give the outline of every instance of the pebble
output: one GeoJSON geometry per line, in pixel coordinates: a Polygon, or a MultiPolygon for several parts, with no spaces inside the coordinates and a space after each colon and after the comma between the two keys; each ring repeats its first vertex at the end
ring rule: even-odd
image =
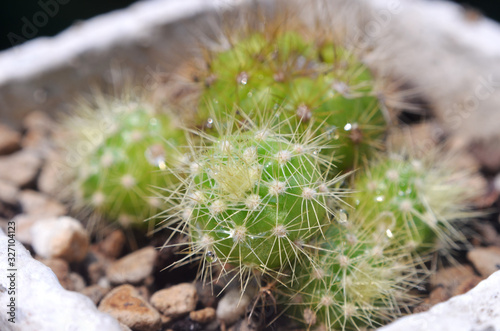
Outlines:
{"type": "MultiPolygon", "coordinates": [[[[16,286],[18,290],[16,294],[17,310],[14,330],[56,331],[61,330],[95,330],[118,331],[122,330],[118,322],[109,315],[99,311],[89,298],[79,293],[65,290],[60,284],[57,278],[51,270],[42,263],[32,258],[30,253],[17,240],[15,244],[16,258],[16,286]]],[[[10,287],[7,268],[1,268],[0,273],[0,286],[5,289],[10,287]]],[[[0,231],[0,252],[7,252],[8,241],[6,236],[0,231]]],[[[0,295],[0,306],[6,307],[11,296],[5,295],[0,295]]],[[[7,265],[6,254],[0,254],[0,264],[7,265]]],[[[5,325],[6,317],[1,317],[0,325],[5,325]]],[[[12,324],[5,328],[1,327],[2,330],[11,330],[12,324]]]]}
{"type": "Polygon", "coordinates": [[[44,154],[47,154],[51,148],[51,144],[48,139],[53,129],[56,125],[52,119],[44,112],[38,111],[33,111],[24,118],[23,125],[26,130],[26,133],[21,142],[22,147],[25,148],[35,149],[44,154]]]}
{"type": "Polygon", "coordinates": [[[467,253],[467,258],[474,266],[481,276],[488,277],[496,271],[500,269],[500,247],[491,246],[489,247],[479,247],[473,249],[467,253]]]}
{"type": "Polygon", "coordinates": [[[32,245],[32,228],[35,223],[41,219],[38,215],[32,215],[20,214],[15,216],[12,220],[16,225],[16,239],[23,243],[23,244],[32,245]]]}
{"type": "Polygon", "coordinates": [[[80,291],[80,292],[88,297],[97,305],[101,300],[110,290],[109,288],[95,284],[86,287],[81,290],[80,291]]]}
{"type": "Polygon", "coordinates": [[[61,258],[69,262],[78,262],[86,257],[89,244],[89,237],[86,231],[82,226],[80,222],[70,217],[64,216],[62,217],[39,220],[31,227],[32,237],[32,245],[35,252],[40,256],[44,258],[61,258]]]}
{"type": "Polygon", "coordinates": [[[19,188],[15,185],[8,181],[4,180],[0,180],[0,202],[3,202],[11,205],[15,205],[17,203],[19,191],[19,188]]]}
{"type": "Polygon", "coordinates": [[[67,211],[66,207],[59,202],[49,197],[42,193],[32,190],[23,190],[19,195],[19,201],[21,205],[22,209],[25,214],[31,215],[35,215],[48,217],[55,216],[61,216],[66,215],[67,211]]]}
{"type": "Polygon", "coordinates": [[[105,279],[109,284],[109,280],[106,277],[106,270],[112,262],[112,261],[107,258],[101,253],[98,250],[95,245],[91,245],[89,249],[88,253],[85,259],[85,264],[90,284],[98,284],[101,280],[105,279]]]}
{"type": "Polygon", "coordinates": [[[123,250],[124,246],[126,242],[126,237],[122,230],[117,229],[104,238],[98,245],[99,250],[106,256],[110,258],[114,259],[118,258],[121,254],[123,250]]]}
{"type": "Polygon", "coordinates": [[[70,287],[67,289],[72,291],[81,292],[86,286],[86,285],[85,281],[81,275],[75,272],[71,272],[69,275],[70,287]]]}
{"type": "Polygon", "coordinates": [[[208,307],[203,309],[195,311],[191,311],[189,315],[190,319],[201,324],[205,324],[210,322],[214,320],[216,316],[216,312],[214,308],[210,307],[208,307]]]}
{"type": "Polygon", "coordinates": [[[235,323],[245,312],[247,307],[251,300],[251,298],[246,294],[242,294],[238,289],[233,289],[228,291],[219,302],[218,307],[217,305],[216,315],[218,319],[228,325],[235,323]]]}
{"type": "Polygon", "coordinates": [[[189,313],[195,309],[198,299],[196,288],[192,283],[182,283],[156,292],[151,296],[150,303],[156,308],[165,316],[176,318],[189,313]]]}
{"type": "Polygon", "coordinates": [[[0,124],[0,155],[4,155],[9,154],[16,151],[20,148],[21,139],[21,135],[19,132],[12,129],[5,125],[0,124]]]}
{"type": "Polygon", "coordinates": [[[111,283],[118,284],[128,283],[137,284],[143,281],[152,274],[157,255],[157,251],[153,246],[148,246],[132,253],[112,263],[105,273],[111,283]]]}
{"type": "Polygon", "coordinates": [[[27,150],[22,150],[6,156],[0,156],[0,180],[4,180],[10,182],[18,187],[23,187],[32,182],[33,182],[41,166],[42,162],[35,152],[27,150]]]}
{"type": "Polygon", "coordinates": [[[47,154],[47,158],[42,168],[38,177],[37,186],[40,191],[52,197],[58,197],[63,196],[61,189],[66,187],[69,179],[71,176],[71,169],[67,166],[63,157],[65,153],[61,151],[58,152],[52,151],[47,154]]]}
{"type": "Polygon", "coordinates": [[[476,275],[471,266],[465,265],[460,266],[452,267],[445,268],[440,270],[436,273],[431,276],[430,280],[431,288],[433,289],[441,287],[445,289],[451,295],[455,290],[457,286],[461,284],[465,280],[476,275]]]}
{"type": "Polygon", "coordinates": [[[161,325],[161,321],[160,314],[147,302],[139,294],[137,290],[132,286],[127,284],[128,285],[122,285],[114,289],[105,296],[99,305],[99,310],[108,313],[122,323],[134,330],[139,331],[153,331],[159,329],[161,325]]]}
{"type": "Polygon", "coordinates": [[[452,296],[459,295],[466,293],[470,290],[472,289],[484,279],[484,278],[474,275],[464,280],[457,286],[452,294],[452,296]]]}

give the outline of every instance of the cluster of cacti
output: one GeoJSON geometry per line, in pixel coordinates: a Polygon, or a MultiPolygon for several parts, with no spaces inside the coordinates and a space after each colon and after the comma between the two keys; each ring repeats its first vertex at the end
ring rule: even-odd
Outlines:
{"type": "MultiPolygon", "coordinates": [[[[359,63],[351,53],[329,41],[315,42],[307,41],[298,32],[286,31],[273,31],[272,33],[256,32],[237,42],[228,50],[206,56],[209,60],[198,70],[191,74],[192,82],[199,90],[197,125],[206,128],[212,126],[211,114],[218,114],[230,111],[235,105],[247,111],[254,108],[263,109],[269,112],[280,110],[285,120],[293,123],[289,131],[302,131],[312,122],[322,130],[330,135],[333,143],[337,146],[337,154],[342,158],[335,165],[339,171],[357,168],[363,159],[382,147],[381,139],[385,129],[385,122],[373,89],[373,81],[368,69],[359,63]]],[[[289,128],[283,127],[283,132],[289,128]]]]}
{"type": "Polygon", "coordinates": [[[124,102],[124,100],[109,100],[99,99],[94,107],[84,106],[73,116],[67,120],[67,139],[64,143],[68,149],[68,157],[74,158],[73,188],[71,192],[78,208],[90,207],[101,216],[113,221],[117,221],[126,226],[151,226],[151,222],[144,222],[162,210],[163,200],[154,192],[153,187],[165,187],[178,180],[173,176],[167,176],[161,170],[178,162],[175,153],[180,145],[186,144],[184,132],[176,126],[172,115],[155,111],[152,107],[144,103],[124,102]],[[85,149],[78,148],[85,145],[85,149]]]}
{"type": "Polygon", "coordinates": [[[415,256],[432,251],[436,240],[451,242],[459,233],[451,222],[465,216],[464,207],[471,197],[463,180],[452,174],[446,166],[405,156],[391,157],[382,152],[386,124],[373,89],[373,82],[368,70],[345,49],[328,40],[315,41],[292,31],[275,30],[271,33],[256,32],[231,42],[231,46],[221,51],[208,50],[204,66],[195,68],[190,74],[197,96],[170,100],[172,108],[194,107],[195,117],[185,121],[187,131],[197,135],[186,141],[184,132],[176,127],[170,115],[152,112],[140,105],[118,112],[99,111],[112,123],[99,143],[84,157],[76,175],[76,187],[82,201],[111,218],[137,222],[149,218],[160,211],[152,194],[153,187],[168,205],[160,214],[165,226],[189,238],[187,257],[178,263],[200,259],[203,265],[201,277],[212,277],[212,266],[218,265],[221,274],[229,270],[279,284],[276,296],[289,316],[309,329],[358,329],[377,326],[401,313],[413,299],[407,290],[417,281],[415,256]]]}

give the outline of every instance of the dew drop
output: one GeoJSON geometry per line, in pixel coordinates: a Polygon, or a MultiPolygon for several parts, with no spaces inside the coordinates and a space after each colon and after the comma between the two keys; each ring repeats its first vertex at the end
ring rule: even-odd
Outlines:
{"type": "Polygon", "coordinates": [[[246,85],[248,82],[248,74],[244,71],[240,73],[237,77],[237,82],[243,85],[246,85]]]}
{"type": "Polygon", "coordinates": [[[338,218],[339,222],[339,223],[344,224],[346,224],[348,221],[348,215],[345,210],[341,209],[339,212],[338,218]]]}
{"type": "Polygon", "coordinates": [[[146,149],[145,154],[145,156],[147,160],[151,165],[159,167],[161,169],[165,169],[166,165],[165,162],[166,154],[165,150],[162,145],[158,144],[154,144],[146,149]]]}
{"type": "Polygon", "coordinates": [[[332,126],[328,128],[326,132],[327,136],[331,139],[338,140],[339,138],[339,134],[336,126],[332,126]]]}
{"type": "Polygon", "coordinates": [[[213,122],[215,121],[211,118],[208,118],[206,122],[206,128],[210,129],[211,128],[213,127],[213,122]]]}
{"type": "Polygon", "coordinates": [[[376,197],[375,200],[375,201],[379,202],[383,202],[385,198],[383,197],[385,196],[380,195],[376,197]]]}
{"type": "Polygon", "coordinates": [[[211,251],[207,251],[205,255],[206,260],[210,263],[218,262],[217,261],[218,259],[215,253],[211,251]]]}
{"type": "Polygon", "coordinates": [[[352,129],[352,125],[351,123],[347,123],[344,127],[345,132],[346,131],[350,131],[352,129]]]}

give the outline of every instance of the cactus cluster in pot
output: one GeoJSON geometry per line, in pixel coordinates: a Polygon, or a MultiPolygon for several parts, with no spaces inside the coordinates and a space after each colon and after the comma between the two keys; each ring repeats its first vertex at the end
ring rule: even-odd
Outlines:
{"type": "Polygon", "coordinates": [[[296,30],[260,29],[234,38],[221,49],[206,47],[204,60],[188,62],[180,71],[190,73],[181,81],[173,80],[168,87],[174,91],[177,85],[192,92],[169,99],[168,111],[151,110],[142,103],[101,102],[96,109],[75,114],[72,130],[76,145],[89,137],[84,133],[100,123],[106,123],[104,134],[74,168],[74,191],[80,205],[91,206],[109,219],[134,224],[151,219],[187,238],[186,256],[176,263],[201,262],[200,277],[208,282],[227,274],[241,282],[244,289],[252,281],[277,284],[275,296],[286,315],[309,330],[359,330],[380,325],[405,312],[416,299],[409,291],[426,271],[421,262],[436,248],[436,240],[452,243],[461,234],[453,222],[467,217],[466,205],[475,197],[467,189],[467,174],[459,176],[438,159],[425,160],[401,152],[395,156],[384,151],[384,137],[387,127],[370,72],[346,49],[329,39],[311,37],[296,30]]]}

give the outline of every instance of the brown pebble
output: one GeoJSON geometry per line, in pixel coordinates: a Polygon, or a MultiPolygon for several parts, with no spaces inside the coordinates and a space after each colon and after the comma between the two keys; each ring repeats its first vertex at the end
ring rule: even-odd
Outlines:
{"type": "Polygon", "coordinates": [[[112,232],[101,241],[98,245],[100,251],[106,256],[110,258],[114,259],[118,258],[121,254],[124,246],[126,242],[126,237],[122,230],[119,229],[112,232]]]}
{"type": "Polygon", "coordinates": [[[9,154],[16,151],[20,149],[21,135],[19,132],[12,129],[5,125],[0,124],[0,155],[4,155],[9,154]]]}
{"type": "Polygon", "coordinates": [[[450,294],[445,287],[441,286],[436,288],[430,293],[429,298],[429,304],[434,305],[438,303],[443,302],[449,299],[451,296],[450,294]]]}
{"type": "Polygon", "coordinates": [[[0,180],[0,202],[4,202],[8,204],[14,205],[17,203],[19,191],[19,188],[15,185],[8,181],[2,180],[0,180]]]}
{"type": "Polygon", "coordinates": [[[214,320],[216,315],[216,312],[214,308],[208,307],[203,309],[195,311],[191,311],[189,315],[191,320],[192,320],[201,324],[205,324],[210,322],[214,320]]]}
{"type": "Polygon", "coordinates": [[[420,304],[412,310],[414,314],[424,312],[429,310],[433,305],[429,303],[425,302],[420,304]]]}
{"type": "Polygon", "coordinates": [[[48,216],[62,216],[67,213],[67,209],[59,202],[47,196],[42,193],[32,190],[23,190],[19,195],[19,201],[24,213],[29,215],[48,216]]]}
{"type": "Polygon", "coordinates": [[[460,295],[466,293],[473,288],[480,282],[484,279],[483,278],[478,276],[471,276],[460,283],[452,294],[453,296],[458,295],[460,295]]]}
{"type": "Polygon", "coordinates": [[[107,294],[102,300],[98,308],[100,311],[108,313],[122,323],[134,330],[139,331],[149,331],[159,329],[161,325],[161,321],[160,314],[148,303],[142,298],[134,287],[128,284],[117,287],[107,294]]]}
{"type": "Polygon", "coordinates": [[[62,259],[58,258],[55,258],[51,259],[41,259],[40,262],[41,262],[52,270],[58,279],[63,288],[68,289],[70,286],[69,271],[70,271],[68,262],[62,259]]]}
{"type": "Polygon", "coordinates": [[[112,263],[106,272],[109,281],[115,284],[119,284],[128,283],[137,284],[145,280],[153,271],[154,265],[157,255],[157,251],[154,247],[148,246],[132,253],[112,263]]]}
{"type": "Polygon", "coordinates": [[[43,219],[36,222],[31,229],[33,234],[32,246],[37,254],[45,258],[61,258],[69,262],[78,262],[84,259],[87,254],[89,243],[89,238],[88,234],[79,221],[70,217],[65,216],[57,218],[43,219]]]}
{"type": "Polygon", "coordinates": [[[95,284],[86,287],[80,291],[79,292],[87,296],[88,297],[97,305],[101,300],[110,290],[111,289],[95,284]]]}
{"type": "Polygon", "coordinates": [[[462,282],[467,279],[475,275],[474,271],[471,266],[465,265],[460,266],[452,267],[445,268],[440,270],[430,278],[431,288],[444,287],[450,294],[454,292],[455,288],[462,282]]]}
{"type": "Polygon", "coordinates": [[[183,283],[181,284],[175,285],[169,288],[158,291],[153,294],[150,300],[151,304],[166,316],[176,318],[186,314],[194,310],[198,301],[198,297],[195,286],[189,283],[183,283]]]}
{"type": "Polygon", "coordinates": [[[479,273],[485,278],[489,276],[495,272],[495,271],[500,270],[500,247],[491,246],[489,247],[479,247],[473,249],[467,253],[467,258],[474,266],[479,273]]]}
{"type": "Polygon", "coordinates": [[[32,182],[33,182],[41,166],[42,162],[39,156],[35,152],[27,150],[22,150],[6,156],[0,156],[0,180],[8,181],[19,187],[23,187],[32,182]]]}

